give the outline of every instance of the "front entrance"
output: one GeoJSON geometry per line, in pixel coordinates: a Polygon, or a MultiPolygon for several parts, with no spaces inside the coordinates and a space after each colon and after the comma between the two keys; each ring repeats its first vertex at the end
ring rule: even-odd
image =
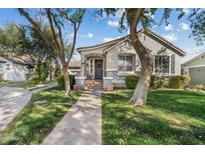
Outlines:
{"type": "Polygon", "coordinates": [[[95,79],[102,79],[103,73],[103,60],[101,59],[95,59],[95,79]]]}

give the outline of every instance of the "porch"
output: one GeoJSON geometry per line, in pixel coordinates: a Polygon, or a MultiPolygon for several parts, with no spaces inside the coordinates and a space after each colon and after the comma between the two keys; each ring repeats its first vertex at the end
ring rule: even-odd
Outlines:
{"type": "MultiPolygon", "coordinates": [[[[93,52],[91,53],[81,54],[81,72],[80,76],[76,77],[76,84],[79,85],[80,85],[81,89],[92,90],[97,90],[106,89],[107,85],[106,68],[106,54],[100,53],[93,53],[93,52]]],[[[110,80],[109,85],[112,84],[112,80],[110,80]]]]}

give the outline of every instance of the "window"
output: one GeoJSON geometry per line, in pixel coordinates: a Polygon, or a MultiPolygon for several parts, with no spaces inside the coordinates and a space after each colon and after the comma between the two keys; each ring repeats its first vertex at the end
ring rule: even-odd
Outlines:
{"type": "Polygon", "coordinates": [[[118,58],[118,69],[121,71],[132,71],[133,69],[133,56],[131,55],[119,55],[118,58]]]}
{"type": "Polygon", "coordinates": [[[91,59],[90,62],[90,72],[92,75],[93,71],[93,59],[91,59]]]}
{"type": "Polygon", "coordinates": [[[155,56],[155,73],[169,73],[169,56],[155,56]]]}

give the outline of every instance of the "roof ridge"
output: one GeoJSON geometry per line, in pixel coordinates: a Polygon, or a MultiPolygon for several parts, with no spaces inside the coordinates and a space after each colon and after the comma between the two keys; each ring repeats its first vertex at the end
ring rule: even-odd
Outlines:
{"type": "Polygon", "coordinates": [[[187,61],[182,64],[183,65],[189,64],[191,62],[195,60],[196,60],[202,56],[205,56],[205,51],[200,54],[187,61]]]}

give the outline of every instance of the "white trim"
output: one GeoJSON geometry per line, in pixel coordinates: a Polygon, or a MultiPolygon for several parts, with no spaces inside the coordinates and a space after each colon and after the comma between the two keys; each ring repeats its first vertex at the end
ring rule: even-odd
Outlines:
{"type": "Polygon", "coordinates": [[[128,37],[118,43],[112,46],[111,47],[104,50],[105,53],[110,50],[125,42],[129,39],[128,37]]]}
{"type": "Polygon", "coordinates": [[[110,79],[110,80],[114,78],[112,77],[103,77],[103,81],[105,79],[106,80],[110,79]]]}
{"type": "Polygon", "coordinates": [[[85,77],[77,77],[76,75],[75,79],[79,79],[82,80],[87,78],[85,77]]]}
{"type": "Polygon", "coordinates": [[[109,68],[104,71],[118,71],[118,69],[109,69],[109,68]]]}
{"type": "Polygon", "coordinates": [[[125,83],[125,80],[113,80],[112,84],[113,83],[125,83]]]}
{"type": "Polygon", "coordinates": [[[189,66],[181,67],[187,69],[191,68],[200,67],[205,67],[205,65],[197,65],[193,66],[189,66]]]}
{"type": "Polygon", "coordinates": [[[203,52],[203,53],[193,58],[182,64],[182,66],[189,64],[190,64],[190,63],[202,58],[204,55],[205,57],[205,52],[203,52]]]}
{"type": "Polygon", "coordinates": [[[77,71],[78,72],[79,71],[80,73],[81,69],[69,69],[67,70],[72,72],[73,71],[77,71]]]}
{"type": "Polygon", "coordinates": [[[122,76],[131,75],[135,75],[135,71],[119,71],[117,74],[117,76],[122,76]]]}

